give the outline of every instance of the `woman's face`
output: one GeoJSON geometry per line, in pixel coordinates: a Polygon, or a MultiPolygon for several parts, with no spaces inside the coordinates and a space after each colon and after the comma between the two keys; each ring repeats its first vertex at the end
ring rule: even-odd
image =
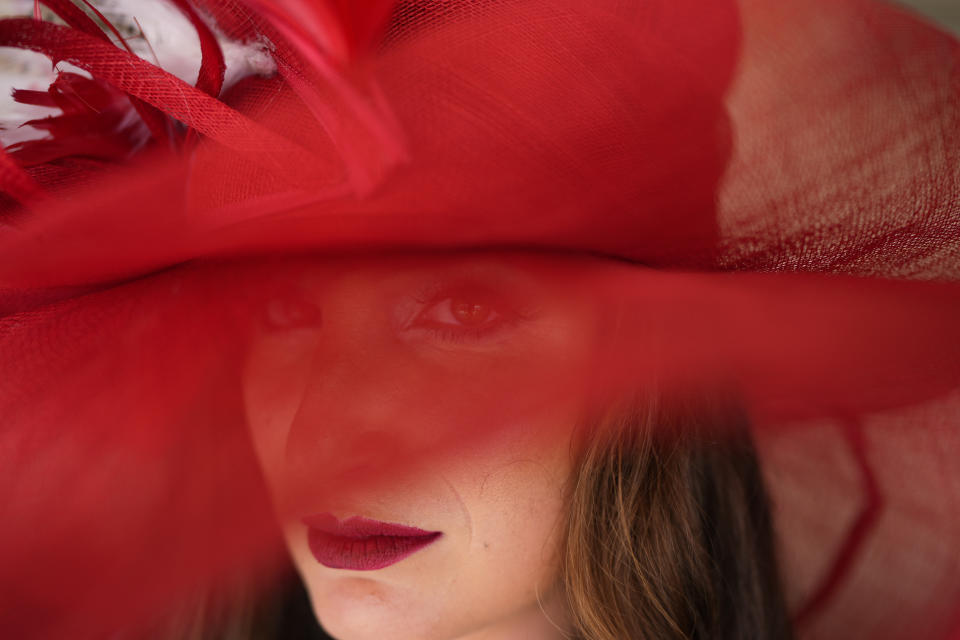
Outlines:
{"type": "Polygon", "coordinates": [[[576,302],[562,267],[547,258],[477,255],[467,258],[406,258],[283,266],[283,288],[267,304],[244,370],[245,404],[256,450],[275,499],[289,551],[309,593],[316,614],[327,631],[339,639],[558,638],[564,615],[554,590],[563,519],[565,486],[571,471],[571,435],[583,409],[582,379],[594,325],[586,306],[576,302]]]}

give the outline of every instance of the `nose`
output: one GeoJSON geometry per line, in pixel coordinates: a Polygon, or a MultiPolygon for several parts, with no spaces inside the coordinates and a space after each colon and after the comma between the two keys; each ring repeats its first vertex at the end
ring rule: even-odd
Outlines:
{"type": "Polygon", "coordinates": [[[302,496],[307,500],[316,500],[328,492],[369,491],[399,473],[413,445],[411,429],[404,428],[410,423],[411,389],[406,382],[411,374],[409,362],[398,354],[390,353],[388,348],[372,349],[368,347],[358,352],[321,352],[317,354],[300,406],[294,417],[286,442],[284,478],[289,494],[302,496]]]}

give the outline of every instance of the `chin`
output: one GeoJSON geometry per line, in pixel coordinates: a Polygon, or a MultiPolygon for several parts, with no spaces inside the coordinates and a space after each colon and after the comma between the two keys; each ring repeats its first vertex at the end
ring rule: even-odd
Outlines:
{"type": "Polygon", "coordinates": [[[327,633],[338,640],[431,640],[439,636],[416,613],[425,613],[420,608],[401,601],[395,589],[373,579],[348,577],[330,579],[323,580],[322,586],[315,583],[310,588],[312,606],[317,619],[327,633]]]}

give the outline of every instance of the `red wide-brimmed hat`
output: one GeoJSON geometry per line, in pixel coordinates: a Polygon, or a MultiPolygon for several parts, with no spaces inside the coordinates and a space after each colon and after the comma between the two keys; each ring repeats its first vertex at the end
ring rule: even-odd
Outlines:
{"type": "MultiPolygon", "coordinates": [[[[277,299],[290,301],[298,275],[315,264],[395,264],[493,253],[531,261],[547,280],[617,320],[599,338],[589,368],[563,376],[550,358],[517,372],[490,370],[475,382],[492,393],[534,378],[545,388],[573,383],[599,394],[646,385],[719,385],[736,391],[753,419],[775,506],[787,591],[802,638],[953,638],[960,634],[960,432],[960,43],[898,8],[863,0],[642,0],[403,0],[397,1],[169,0],[196,33],[198,72],[187,82],[138,55],[135,39],[71,0],[43,0],[50,14],[0,19],[0,46],[31,50],[69,64],[45,90],[17,88],[16,101],[59,111],[30,123],[48,136],[10,143],[0,157],[0,477],[5,526],[0,534],[1,597],[0,628],[13,638],[94,635],[154,618],[198,581],[273,557],[276,536],[242,424],[235,386],[250,321],[277,299]],[[224,51],[241,51],[247,72],[230,75],[224,51]],[[130,576],[150,575],[149,587],[130,592],[130,576]]],[[[467,425],[483,429],[484,410],[467,425]]]]}

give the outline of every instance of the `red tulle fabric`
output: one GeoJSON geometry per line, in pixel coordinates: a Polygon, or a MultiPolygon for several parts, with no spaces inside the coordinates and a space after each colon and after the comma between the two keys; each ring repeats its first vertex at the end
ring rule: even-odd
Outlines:
{"type": "MultiPolygon", "coordinates": [[[[117,46],[88,15],[66,0],[43,0],[67,25],[24,17],[0,19],[0,46],[34,50],[90,74],[61,73],[48,92],[18,92],[18,101],[61,108],[62,114],[34,123],[51,137],[12,145],[0,155],[0,505],[0,635],[13,638],[96,637],[154,622],[199,585],[278,558],[276,524],[248,438],[238,380],[250,341],[271,303],[296,298],[305,272],[354,266],[386,272],[410,263],[443,269],[453,258],[522,261],[548,294],[592,309],[602,328],[571,349],[589,354],[572,367],[566,350],[490,361],[479,370],[427,372],[413,381],[387,351],[367,353],[379,373],[351,369],[357,398],[404,379],[400,406],[412,419],[427,410],[459,426],[398,438],[367,462],[384,470],[415,467],[547,402],[561,390],[605,396],[645,388],[724,387],[741,397],[753,420],[774,503],[788,594],[801,638],[960,638],[960,339],[960,44],[893,6],[861,0],[457,0],[372,1],[176,0],[202,45],[198,77],[192,85],[117,46]],[[217,34],[267,51],[277,70],[223,88],[224,66],[217,34]]],[[[279,370],[275,384],[303,385],[307,421],[313,384],[279,370]]],[[[333,481],[303,491],[336,492],[333,481]]],[[[322,357],[310,379],[324,379],[322,357]]]]}

